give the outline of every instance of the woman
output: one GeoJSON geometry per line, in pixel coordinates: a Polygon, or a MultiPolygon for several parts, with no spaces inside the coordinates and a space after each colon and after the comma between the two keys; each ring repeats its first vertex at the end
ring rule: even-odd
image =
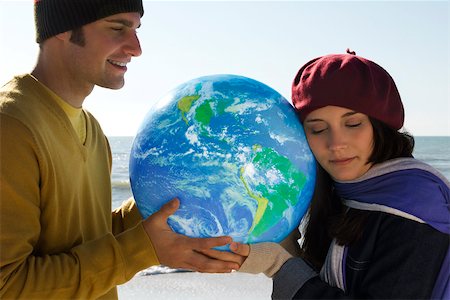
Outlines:
{"type": "Polygon", "coordinates": [[[399,93],[392,78],[382,67],[371,61],[351,53],[340,55],[328,55],[311,60],[300,69],[293,82],[292,93],[293,103],[303,124],[309,145],[319,165],[318,177],[315,195],[308,212],[301,225],[301,257],[293,257],[277,243],[266,243],[250,245],[234,243],[230,247],[232,251],[244,257],[240,272],[263,273],[273,278],[273,298],[450,298],[449,289],[450,242],[449,182],[433,168],[412,158],[414,139],[406,133],[398,131],[403,127],[404,112],[399,93]]]}

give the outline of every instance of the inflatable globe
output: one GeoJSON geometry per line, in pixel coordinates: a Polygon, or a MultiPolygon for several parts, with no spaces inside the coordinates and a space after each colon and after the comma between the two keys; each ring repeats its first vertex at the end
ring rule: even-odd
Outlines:
{"type": "Polygon", "coordinates": [[[306,141],[303,128],[290,103],[277,92],[264,84],[246,77],[231,75],[213,75],[192,80],[180,85],[163,98],[149,111],[135,137],[130,156],[130,184],[139,210],[144,218],[159,210],[162,205],[175,197],[180,198],[180,209],[167,220],[173,231],[192,237],[210,237],[226,235],[241,243],[254,243],[268,241],[279,242],[297,227],[311,200],[315,183],[315,161],[306,141]]]}

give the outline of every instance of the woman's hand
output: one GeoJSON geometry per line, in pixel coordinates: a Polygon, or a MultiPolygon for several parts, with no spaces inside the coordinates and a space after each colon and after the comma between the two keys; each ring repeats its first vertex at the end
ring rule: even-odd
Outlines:
{"type": "Polygon", "coordinates": [[[288,259],[292,257],[282,246],[276,243],[268,242],[248,245],[235,242],[230,243],[230,250],[234,253],[240,255],[242,259],[241,266],[239,269],[240,272],[256,274],[260,273],[264,273],[266,276],[271,277],[275,274],[288,259]]]}

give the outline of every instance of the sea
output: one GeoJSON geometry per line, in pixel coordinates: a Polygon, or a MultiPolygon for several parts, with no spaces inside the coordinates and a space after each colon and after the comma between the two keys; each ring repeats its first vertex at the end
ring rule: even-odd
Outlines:
{"type": "MultiPolygon", "coordinates": [[[[120,206],[122,202],[132,196],[129,179],[129,174],[128,170],[129,164],[129,157],[134,137],[129,136],[125,137],[110,136],[108,137],[111,147],[113,160],[112,177],[112,207],[115,208],[120,206]]],[[[438,170],[450,181],[450,136],[440,136],[436,137],[428,136],[420,136],[415,138],[415,149],[413,153],[414,157],[429,164],[438,170]]]]}
{"type": "MultiPolygon", "coordinates": [[[[129,159],[134,137],[127,136],[125,137],[112,136],[108,137],[111,147],[113,160],[112,177],[112,207],[116,208],[120,206],[122,202],[132,196],[129,179],[129,159]]],[[[413,153],[414,157],[427,163],[437,169],[450,181],[450,136],[441,136],[437,137],[425,136],[415,137],[415,149],[413,153]]],[[[152,275],[166,274],[171,276],[175,276],[179,270],[170,269],[164,266],[154,266],[138,273],[132,281],[124,285],[119,288],[119,294],[127,298],[132,295],[137,296],[134,298],[147,298],[149,292],[154,290],[155,286],[147,286],[155,283],[158,291],[164,290],[171,291],[173,287],[165,287],[165,281],[159,281],[155,278],[149,283],[142,278],[152,275]]],[[[264,284],[264,289],[260,289],[259,299],[264,298],[270,299],[271,284],[269,280],[263,278],[249,277],[236,277],[238,276],[246,276],[240,273],[231,277],[231,280],[237,281],[246,280],[247,284],[253,283],[257,287],[264,284]]],[[[199,289],[197,280],[203,282],[209,278],[204,274],[197,274],[196,276],[171,279],[178,285],[181,282],[188,286],[188,291],[196,291],[191,298],[201,298],[202,289],[199,289]]],[[[239,288],[240,284],[230,284],[236,291],[237,295],[236,299],[240,299],[243,294],[248,300],[250,296],[246,294],[245,289],[239,288]]],[[[220,277],[213,280],[208,284],[212,284],[211,288],[217,288],[217,284],[225,284],[222,280],[229,280],[229,277],[220,277]]],[[[161,298],[168,300],[173,299],[178,299],[178,293],[171,294],[167,292],[168,294],[161,298]]]]}

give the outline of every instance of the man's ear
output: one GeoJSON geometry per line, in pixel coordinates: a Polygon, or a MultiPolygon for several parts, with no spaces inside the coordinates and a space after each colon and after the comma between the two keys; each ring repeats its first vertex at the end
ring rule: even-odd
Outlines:
{"type": "Polygon", "coordinates": [[[62,41],[69,41],[72,33],[72,31],[65,31],[67,32],[60,33],[54,36],[58,39],[62,41]]]}

